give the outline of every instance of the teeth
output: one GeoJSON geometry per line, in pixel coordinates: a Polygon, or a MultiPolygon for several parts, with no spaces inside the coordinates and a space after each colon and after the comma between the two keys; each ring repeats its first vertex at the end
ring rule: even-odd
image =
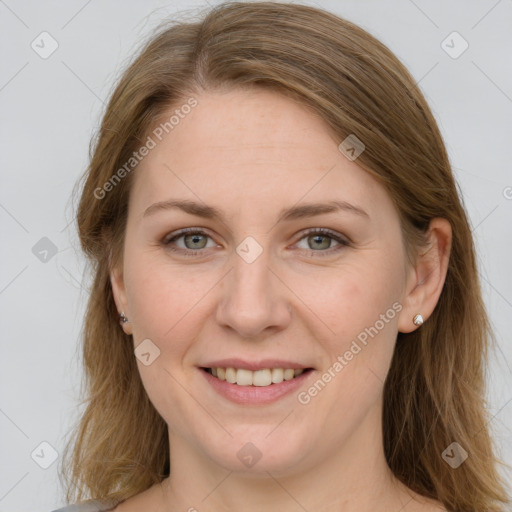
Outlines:
{"type": "Polygon", "coordinates": [[[294,370],[292,369],[285,369],[284,372],[284,380],[290,380],[294,378],[294,370]]]}
{"type": "Polygon", "coordinates": [[[226,381],[230,383],[236,383],[237,379],[237,370],[233,368],[226,368],[225,377],[226,381]]]}
{"type": "Polygon", "coordinates": [[[280,368],[274,368],[276,369],[272,369],[272,383],[279,383],[283,381],[284,379],[283,374],[284,376],[284,370],[280,368]]]}
{"type": "Polygon", "coordinates": [[[236,383],[239,385],[244,386],[248,386],[253,384],[253,372],[249,370],[242,369],[238,369],[237,371],[236,369],[236,383]]]}
{"type": "Polygon", "coordinates": [[[242,386],[253,386],[264,387],[273,384],[278,384],[286,380],[290,380],[297,376],[301,375],[304,371],[303,369],[286,369],[280,368],[264,369],[253,371],[242,369],[236,369],[231,367],[225,368],[216,367],[210,369],[212,375],[221,380],[224,380],[230,383],[242,386]]]}
{"type": "MultiPolygon", "coordinates": [[[[252,372],[252,385],[257,386],[269,386],[272,382],[272,373],[270,369],[264,369],[252,372]]],[[[238,379],[237,382],[238,384],[238,379]]]]}

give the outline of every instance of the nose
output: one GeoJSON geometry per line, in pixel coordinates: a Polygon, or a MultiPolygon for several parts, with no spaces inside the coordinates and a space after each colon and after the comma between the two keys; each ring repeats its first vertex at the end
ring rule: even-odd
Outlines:
{"type": "Polygon", "coordinates": [[[216,321],[223,327],[233,329],[240,336],[246,338],[258,338],[273,331],[277,332],[287,327],[291,320],[291,305],[289,301],[290,292],[274,270],[269,267],[268,251],[264,251],[258,258],[250,263],[246,261],[234,251],[233,258],[233,268],[223,279],[222,295],[216,310],[216,321]]]}

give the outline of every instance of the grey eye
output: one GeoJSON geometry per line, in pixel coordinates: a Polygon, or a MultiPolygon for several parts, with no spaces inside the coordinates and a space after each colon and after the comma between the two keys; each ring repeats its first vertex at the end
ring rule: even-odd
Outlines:
{"type": "Polygon", "coordinates": [[[312,235],[307,237],[309,247],[312,249],[327,249],[331,247],[332,238],[328,236],[324,235],[320,235],[312,235]]]}
{"type": "Polygon", "coordinates": [[[333,235],[324,234],[320,233],[313,234],[304,236],[297,244],[300,249],[311,250],[317,250],[321,251],[333,248],[336,245],[340,245],[340,243],[335,239],[333,235]]]}
{"type": "Polygon", "coordinates": [[[185,247],[192,250],[197,249],[201,249],[206,247],[208,236],[197,233],[193,234],[184,235],[181,237],[179,237],[184,239],[185,247]]]}

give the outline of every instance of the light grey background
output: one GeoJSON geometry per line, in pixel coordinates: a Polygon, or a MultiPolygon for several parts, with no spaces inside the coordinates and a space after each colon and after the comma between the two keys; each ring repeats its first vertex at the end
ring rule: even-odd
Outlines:
{"type": "MultiPolygon", "coordinates": [[[[61,455],[72,420],[81,412],[76,403],[81,374],[77,345],[87,294],[82,287],[84,262],[78,251],[70,197],[75,181],[87,166],[89,140],[98,125],[105,102],[121,69],[143,39],[161,20],[179,10],[208,5],[204,2],[122,1],[30,1],[0,0],[0,35],[2,62],[0,69],[1,155],[0,213],[2,260],[0,268],[0,325],[2,352],[0,363],[0,512],[47,511],[64,504],[57,473],[59,458],[45,470],[36,463],[50,462],[51,448],[39,444],[46,441],[61,455]],[[39,35],[45,30],[58,42],[58,49],[45,60],[31,48],[32,41],[42,46],[39,35]],[[49,260],[43,263],[31,250],[45,236],[56,246],[57,254],[38,253],[49,260]]],[[[451,1],[437,0],[349,1],[319,0],[316,4],[356,22],[387,44],[412,72],[427,97],[442,130],[473,227],[478,249],[483,291],[499,344],[489,372],[489,409],[493,417],[490,423],[502,459],[512,465],[512,344],[510,331],[512,314],[512,150],[512,73],[509,61],[512,44],[512,0],[451,1]],[[470,46],[457,58],[449,56],[462,50],[464,42],[455,35],[442,42],[456,30],[470,46]]]]}

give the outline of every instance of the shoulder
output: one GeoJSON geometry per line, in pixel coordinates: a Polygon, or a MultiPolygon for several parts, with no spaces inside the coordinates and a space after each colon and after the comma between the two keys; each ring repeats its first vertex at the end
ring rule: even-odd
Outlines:
{"type": "Polygon", "coordinates": [[[95,500],[91,500],[79,504],[69,505],[65,507],[57,509],[51,512],[105,512],[109,511],[114,510],[114,507],[104,502],[99,501],[95,500]]]}

